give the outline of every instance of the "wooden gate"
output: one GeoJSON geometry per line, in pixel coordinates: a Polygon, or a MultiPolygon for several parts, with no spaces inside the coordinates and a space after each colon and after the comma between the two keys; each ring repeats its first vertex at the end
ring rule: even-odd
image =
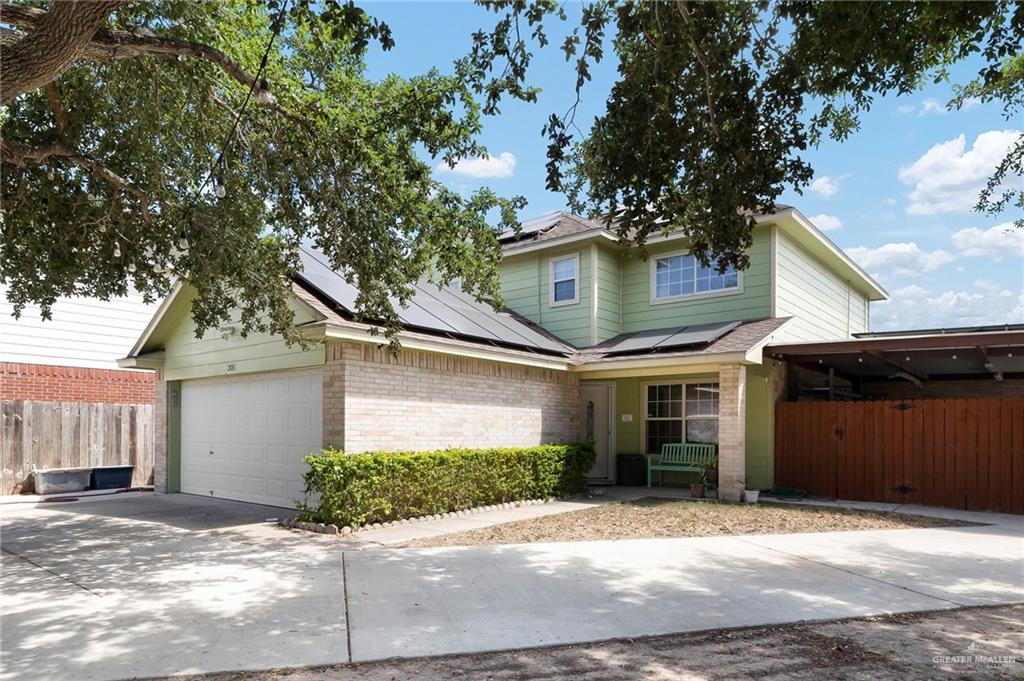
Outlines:
{"type": "Polygon", "coordinates": [[[801,489],[813,495],[850,500],[912,503],[971,510],[1024,514],[1024,398],[996,399],[933,399],[886,401],[783,402],[777,405],[775,427],[775,485],[801,489]]]}

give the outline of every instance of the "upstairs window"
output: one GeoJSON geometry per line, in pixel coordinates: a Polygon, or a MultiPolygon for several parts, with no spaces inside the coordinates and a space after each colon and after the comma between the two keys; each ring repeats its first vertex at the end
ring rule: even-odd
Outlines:
{"type": "Polygon", "coordinates": [[[653,260],[653,299],[659,301],[739,289],[739,275],[735,269],[730,267],[720,275],[715,266],[703,267],[693,255],[683,253],[659,257],[653,260]]]}
{"type": "Polygon", "coordinates": [[[578,272],[579,268],[579,260],[577,255],[553,259],[551,260],[551,305],[564,305],[579,302],[578,272]]]}

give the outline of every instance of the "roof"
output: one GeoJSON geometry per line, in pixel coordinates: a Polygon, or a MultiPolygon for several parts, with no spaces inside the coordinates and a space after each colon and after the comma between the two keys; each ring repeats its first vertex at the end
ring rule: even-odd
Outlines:
{"type": "Polygon", "coordinates": [[[583,349],[573,358],[576,364],[590,364],[655,356],[662,357],[686,357],[732,353],[746,353],[771,340],[772,334],[789,321],[789,317],[764,319],[749,321],[694,325],[687,327],[672,327],[660,330],[629,333],[614,337],[598,345],[583,349]],[[666,341],[628,345],[629,340],[668,338],[666,341]],[[671,338],[680,338],[681,333],[693,333],[684,343],[671,343],[671,338]]]}
{"type": "MultiPolygon", "coordinates": [[[[522,349],[546,354],[568,356],[575,348],[534,325],[528,324],[519,315],[504,311],[496,311],[490,304],[480,302],[469,295],[448,287],[416,282],[412,287],[414,295],[403,305],[399,305],[397,300],[392,300],[403,328],[446,337],[481,342],[494,346],[522,349]]],[[[302,269],[296,276],[296,281],[305,289],[316,296],[344,318],[352,322],[356,318],[358,289],[341,274],[330,267],[325,255],[312,248],[300,247],[300,258],[302,269]]]]}
{"type": "Polygon", "coordinates": [[[1000,380],[1008,376],[1024,376],[1024,324],[917,331],[881,332],[850,340],[775,345],[764,348],[765,355],[824,370],[832,369],[848,376],[883,377],[900,374],[910,376],[917,380],[984,375],[1000,380]]]}
{"type": "Polygon", "coordinates": [[[1005,332],[1024,331],[1024,324],[1001,324],[999,325],[990,325],[963,327],[949,327],[912,330],[902,330],[867,332],[853,334],[857,339],[880,338],[915,337],[938,335],[953,335],[969,333],[983,333],[1005,331],[1005,332]]]}
{"type": "Polygon", "coordinates": [[[513,246],[528,243],[535,243],[559,238],[565,236],[590,232],[598,233],[604,230],[604,226],[596,222],[577,215],[562,211],[556,211],[521,223],[519,230],[506,230],[498,235],[498,240],[503,246],[513,246]]]}

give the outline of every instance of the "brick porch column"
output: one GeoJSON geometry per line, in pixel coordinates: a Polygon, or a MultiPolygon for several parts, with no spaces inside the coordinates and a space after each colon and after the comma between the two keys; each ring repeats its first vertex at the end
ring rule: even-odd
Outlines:
{"type": "Polygon", "coordinates": [[[345,446],[344,439],[345,409],[345,376],[344,345],[340,343],[327,343],[325,347],[325,361],[322,377],[322,409],[323,415],[322,432],[323,446],[341,449],[345,446]]]}
{"type": "Polygon", "coordinates": [[[719,365],[719,434],[718,457],[719,479],[719,498],[728,501],[737,501],[741,498],[745,483],[745,407],[746,367],[742,365],[719,365]]]}
{"type": "Polygon", "coordinates": [[[164,376],[163,370],[157,370],[154,385],[153,436],[153,444],[154,468],[153,472],[154,484],[154,492],[159,493],[167,493],[168,433],[168,388],[164,376]]]}

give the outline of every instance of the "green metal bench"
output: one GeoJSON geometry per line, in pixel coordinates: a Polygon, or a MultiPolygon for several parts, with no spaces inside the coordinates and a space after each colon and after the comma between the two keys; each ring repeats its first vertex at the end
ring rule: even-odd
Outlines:
{"type": "Polygon", "coordinates": [[[705,467],[713,467],[717,462],[716,445],[699,443],[677,443],[663,445],[660,455],[647,457],[647,487],[652,487],[652,471],[658,471],[660,485],[663,471],[696,472],[702,472],[705,467]]]}

